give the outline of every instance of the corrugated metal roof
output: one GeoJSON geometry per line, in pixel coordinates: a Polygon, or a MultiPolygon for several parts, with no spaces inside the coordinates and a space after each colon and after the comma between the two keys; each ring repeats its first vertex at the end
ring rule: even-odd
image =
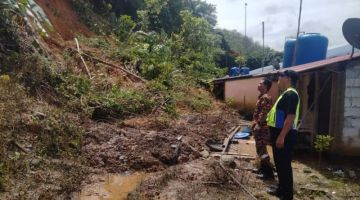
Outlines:
{"type": "Polygon", "coordinates": [[[244,79],[254,77],[260,77],[272,74],[275,74],[282,71],[289,70],[293,70],[297,72],[304,72],[313,70],[328,66],[329,65],[342,62],[358,59],[360,58],[360,53],[355,53],[351,60],[349,55],[340,56],[332,58],[314,62],[301,65],[295,66],[289,68],[285,68],[278,70],[260,74],[255,75],[251,75],[232,77],[227,77],[216,79],[215,78],[214,82],[220,82],[230,80],[244,79]]]}
{"type": "Polygon", "coordinates": [[[353,55],[352,60],[349,55],[340,56],[328,59],[310,63],[305,64],[284,69],[278,71],[285,71],[286,69],[290,69],[295,71],[298,72],[302,72],[312,70],[319,68],[325,67],[328,65],[342,62],[347,61],[353,60],[359,58],[360,58],[360,53],[358,53],[353,55]]]}

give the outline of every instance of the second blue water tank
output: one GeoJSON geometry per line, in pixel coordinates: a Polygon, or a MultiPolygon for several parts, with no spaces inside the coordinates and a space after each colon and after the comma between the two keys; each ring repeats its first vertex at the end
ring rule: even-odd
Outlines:
{"type": "Polygon", "coordinates": [[[328,45],[328,39],[324,36],[321,35],[317,33],[308,33],[298,37],[297,54],[295,64],[298,65],[304,64],[321,60],[325,59],[326,57],[328,45]]]}
{"type": "Polygon", "coordinates": [[[240,74],[243,75],[249,75],[250,73],[250,68],[248,67],[241,67],[240,74]]]}

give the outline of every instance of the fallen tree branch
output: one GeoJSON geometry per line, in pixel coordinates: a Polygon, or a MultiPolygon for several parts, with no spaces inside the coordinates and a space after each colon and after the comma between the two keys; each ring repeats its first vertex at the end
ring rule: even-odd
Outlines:
{"type": "Polygon", "coordinates": [[[89,58],[100,63],[104,64],[113,68],[119,69],[124,72],[134,77],[142,82],[146,83],[146,80],[124,68],[113,64],[103,60],[95,57],[91,55],[85,53],[81,53],[81,55],[89,58]]]}
{"type": "MultiPolygon", "coordinates": [[[[219,163],[221,167],[224,171],[234,182],[240,186],[242,190],[246,192],[252,199],[257,200],[257,199],[242,183],[233,175],[226,169],[220,159],[219,162],[219,163]]],[[[223,147],[224,146],[222,153],[220,154],[222,155],[226,155],[226,152],[229,145],[232,139],[235,134],[241,127],[241,125],[239,126],[237,126],[224,141],[223,147]]]]}
{"type": "Polygon", "coordinates": [[[240,186],[242,190],[246,192],[252,199],[257,200],[257,199],[243,184],[233,175],[224,167],[221,161],[219,161],[219,163],[221,167],[224,171],[234,182],[240,186]]]}
{"type": "Polygon", "coordinates": [[[222,154],[224,154],[227,150],[231,140],[232,140],[233,137],[241,127],[241,126],[242,125],[238,126],[234,129],[233,130],[230,135],[226,138],[225,139],[223,145],[223,149],[222,154]]]}
{"type": "Polygon", "coordinates": [[[79,43],[76,37],[75,40],[77,47],[77,51],[85,67],[87,73],[90,79],[92,79],[92,77],[88,67],[82,55],[82,52],[81,52],[79,43]]]}
{"type": "Polygon", "coordinates": [[[220,158],[221,156],[222,155],[229,155],[234,156],[234,158],[238,159],[242,159],[255,160],[256,158],[256,157],[245,154],[241,154],[229,153],[223,153],[225,154],[211,154],[212,157],[220,158]]]}

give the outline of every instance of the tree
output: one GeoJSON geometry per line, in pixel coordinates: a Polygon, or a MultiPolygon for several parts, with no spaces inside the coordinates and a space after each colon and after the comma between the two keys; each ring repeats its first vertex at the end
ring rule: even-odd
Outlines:
{"type": "Polygon", "coordinates": [[[240,55],[236,57],[235,60],[238,65],[241,66],[246,64],[246,58],[247,57],[243,56],[240,55]]]}
{"type": "Polygon", "coordinates": [[[190,11],[182,11],[181,14],[182,18],[182,22],[181,31],[179,35],[180,43],[179,45],[181,52],[179,53],[181,62],[179,67],[186,69],[190,69],[190,71],[195,72],[195,75],[200,78],[209,78],[208,75],[215,75],[217,72],[216,66],[214,61],[217,55],[221,53],[220,45],[220,39],[217,35],[212,32],[211,26],[204,18],[198,17],[193,16],[190,11]]]}
{"type": "MultiPolygon", "coordinates": [[[[245,37],[240,33],[235,30],[230,31],[230,30],[221,29],[217,29],[216,32],[222,35],[225,39],[229,45],[231,50],[238,53],[246,58],[246,66],[252,69],[256,69],[262,66],[263,55],[263,51],[262,46],[255,42],[249,37],[245,37]]],[[[276,65],[276,61],[277,62],[282,59],[282,53],[275,51],[266,46],[265,51],[265,63],[264,61],[265,66],[272,64],[276,65]]]]}

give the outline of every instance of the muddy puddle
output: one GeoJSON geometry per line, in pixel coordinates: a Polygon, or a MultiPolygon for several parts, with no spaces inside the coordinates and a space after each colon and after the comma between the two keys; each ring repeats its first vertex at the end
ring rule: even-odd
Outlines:
{"type": "Polygon", "coordinates": [[[103,176],[99,176],[93,177],[92,184],[86,185],[82,188],[81,192],[74,195],[74,200],[122,200],[127,199],[128,194],[136,189],[144,179],[150,175],[143,173],[135,173],[130,175],[108,174],[103,176]]]}

